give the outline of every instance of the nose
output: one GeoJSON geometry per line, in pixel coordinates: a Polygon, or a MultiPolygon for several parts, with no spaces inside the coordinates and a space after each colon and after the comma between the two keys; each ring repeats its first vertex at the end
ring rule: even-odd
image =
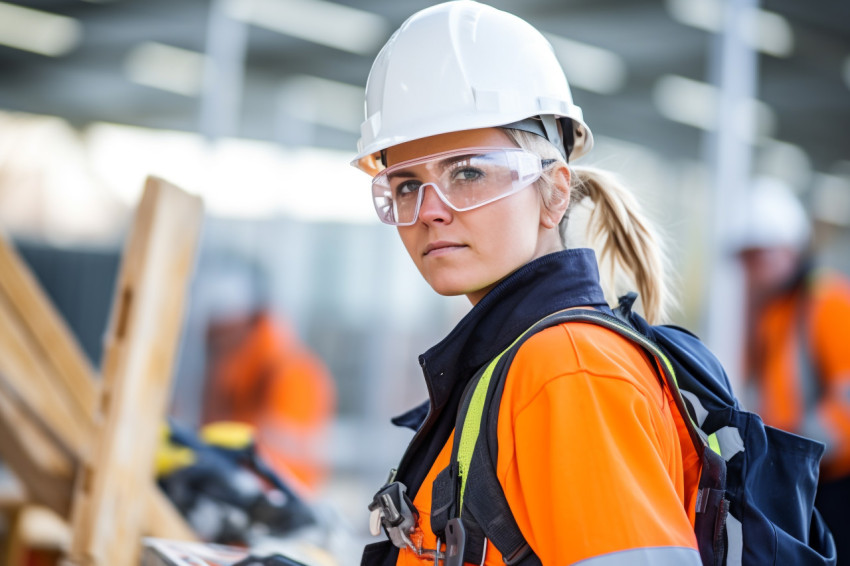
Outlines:
{"type": "Polygon", "coordinates": [[[440,197],[435,186],[431,184],[426,184],[422,189],[424,192],[418,215],[419,220],[427,223],[434,222],[446,223],[451,222],[453,211],[440,197]]]}

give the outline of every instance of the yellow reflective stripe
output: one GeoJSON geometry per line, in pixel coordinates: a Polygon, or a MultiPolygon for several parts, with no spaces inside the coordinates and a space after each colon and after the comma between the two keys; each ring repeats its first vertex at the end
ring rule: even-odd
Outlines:
{"type": "MultiPolygon", "coordinates": [[[[671,362],[660,348],[646,337],[622,323],[617,323],[618,328],[633,337],[635,341],[648,349],[656,358],[661,360],[666,368],[668,373],[672,379],[676,390],[674,394],[681,396],[676,375],[671,362]]],[[[689,411],[685,411],[683,418],[687,418],[692,424],[697,431],[701,431],[699,424],[694,421],[689,411]]],[[[712,449],[719,454],[719,443],[714,437],[712,449]]]]}
{"type": "Polygon", "coordinates": [[[624,324],[622,324],[617,326],[634,338],[635,341],[651,350],[654,355],[663,362],[675,384],[678,388],[678,384],[675,372],[672,364],[663,352],[653,343],[641,334],[633,330],[624,324]]]}
{"type": "Polygon", "coordinates": [[[496,364],[504,352],[489,364],[474,390],[464,421],[459,444],[457,461],[459,469],[460,485],[460,508],[462,509],[463,498],[467,477],[467,473],[475,445],[480,432],[480,425],[483,414],[483,407],[491,376],[496,364]]]}
{"type": "MultiPolygon", "coordinates": [[[[675,387],[673,394],[682,397],[678,384],[677,378],[671,362],[660,348],[646,337],[627,326],[618,324],[623,331],[634,337],[636,342],[645,346],[656,358],[661,360],[667,369],[667,372],[672,379],[675,387]]],[[[694,421],[689,411],[685,410],[682,416],[688,420],[700,436],[705,440],[705,435],[698,423],[694,421]]],[[[707,438],[708,446],[720,456],[720,450],[719,441],[714,433],[707,438]]]]}
{"type": "Polygon", "coordinates": [[[722,456],[720,447],[718,439],[716,433],[711,433],[713,434],[708,435],[708,444],[710,448],[718,454],[722,456]]]}
{"type": "MultiPolygon", "coordinates": [[[[454,434],[461,434],[457,458],[460,480],[460,509],[462,509],[467,473],[475,445],[480,434],[480,426],[483,413],[483,407],[491,377],[496,365],[503,355],[530,331],[546,319],[563,313],[563,310],[543,318],[521,335],[492,361],[488,365],[476,386],[465,417],[462,430],[454,434]]],[[[645,347],[658,359],[662,362],[673,382],[673,394],[681,397],[675,372],[671,362],[660,348],[647,338],[624,323],[611,321],[600,316],[584,315],[599,322],[600,325],[616,332],[612,326],[616,326],[621,332],[630,336],[636,343],[645,347]]],[[[687,419],[705,443],[705,435],[694,421],[689,411],[685,410],[683,417],[687,419]]],[[[720,446],[716,435],[712,434],[708,438],[707,443],[711,449],[720,455],[720,446]]],[[[574,322],[591,323],[586,319],[577,318],[574,322]]],[[[566,320],[559,323],[571,322],[566,320]]]]}
{"type": "Polygon", "coordinates": [[[480,434],[480,427],[483,415],[484,404],[492,375],[499,360],[507,352],[524,336],[532,329],[529,328],[495,358],[490,362],[476,385],[465,416],[461,431],[455,431],[455,435],[460,434],[457,459],[460,479],[459,515],[462,510],[467,474],[476,442],[480,434]]]}

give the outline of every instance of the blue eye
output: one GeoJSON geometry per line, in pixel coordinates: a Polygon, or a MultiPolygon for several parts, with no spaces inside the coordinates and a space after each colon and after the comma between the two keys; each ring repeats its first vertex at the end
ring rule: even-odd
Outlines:
{"type": "Polygon", "coordinates": [[[463,167],[455,170],[452,174],[452,182],[467,182],[480,180],[485,176],[484,172],[480,169],[472,167],[463,167]]]}
{"type": "Polygon", "coordinates": [[[402,183],[397,186],[394,191],[397,197],[402,197],[411,195],[417,193],[423,182],[416,180],[410,180],[402,183]]]}

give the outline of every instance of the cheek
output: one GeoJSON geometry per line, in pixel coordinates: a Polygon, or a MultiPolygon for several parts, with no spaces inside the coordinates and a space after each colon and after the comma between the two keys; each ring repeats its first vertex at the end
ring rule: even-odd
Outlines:
{"type": "Polygon", "coordinates": [[[417,265],[419,265],[417,261],[418,254],[413,253],[416,246],[416,226],[411,227],[397,227],[397,231],[400,239],[407,252],[417,265]]]}
{"type": "Polygon", "coordinates": [[[480,267],[485,278],[496,281],[506,276],[534,258],[538,246],[539,230],[539,208],[536,199],[523,198],[512,202],[510,198],[497,204],[504,204],[487,217],[486,226],[477,231],[476,247],[481,261],[480,267]]]}
{"type": "Polygon", "coordinates": [[[503,206],[491,216],[489,233],[492,237],[491,241],[493,245],[506,246],[511,249],[517,248],[534,247],[539,233],[540,225],[540,203],[536,193],[532,191],[528,191],[515,195],[523,198],[511,199],[506,199],[503,206]]]}

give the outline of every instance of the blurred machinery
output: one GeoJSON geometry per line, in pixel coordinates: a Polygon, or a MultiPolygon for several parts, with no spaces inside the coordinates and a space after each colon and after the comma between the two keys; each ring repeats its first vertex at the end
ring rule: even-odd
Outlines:
{"type": "Polygon", "coordinates": [[[305,500],[275,472],[257,452],[253,427],[238,422],[220,422],[207,425],[197,435],[171,421],[164,429],[157,457],[157,478],[160,486],[200,537],[208,541],[217,543],[250,546],[265,537],[284,537],[299,530],[315,526],[318,519],[305,500]]]}

